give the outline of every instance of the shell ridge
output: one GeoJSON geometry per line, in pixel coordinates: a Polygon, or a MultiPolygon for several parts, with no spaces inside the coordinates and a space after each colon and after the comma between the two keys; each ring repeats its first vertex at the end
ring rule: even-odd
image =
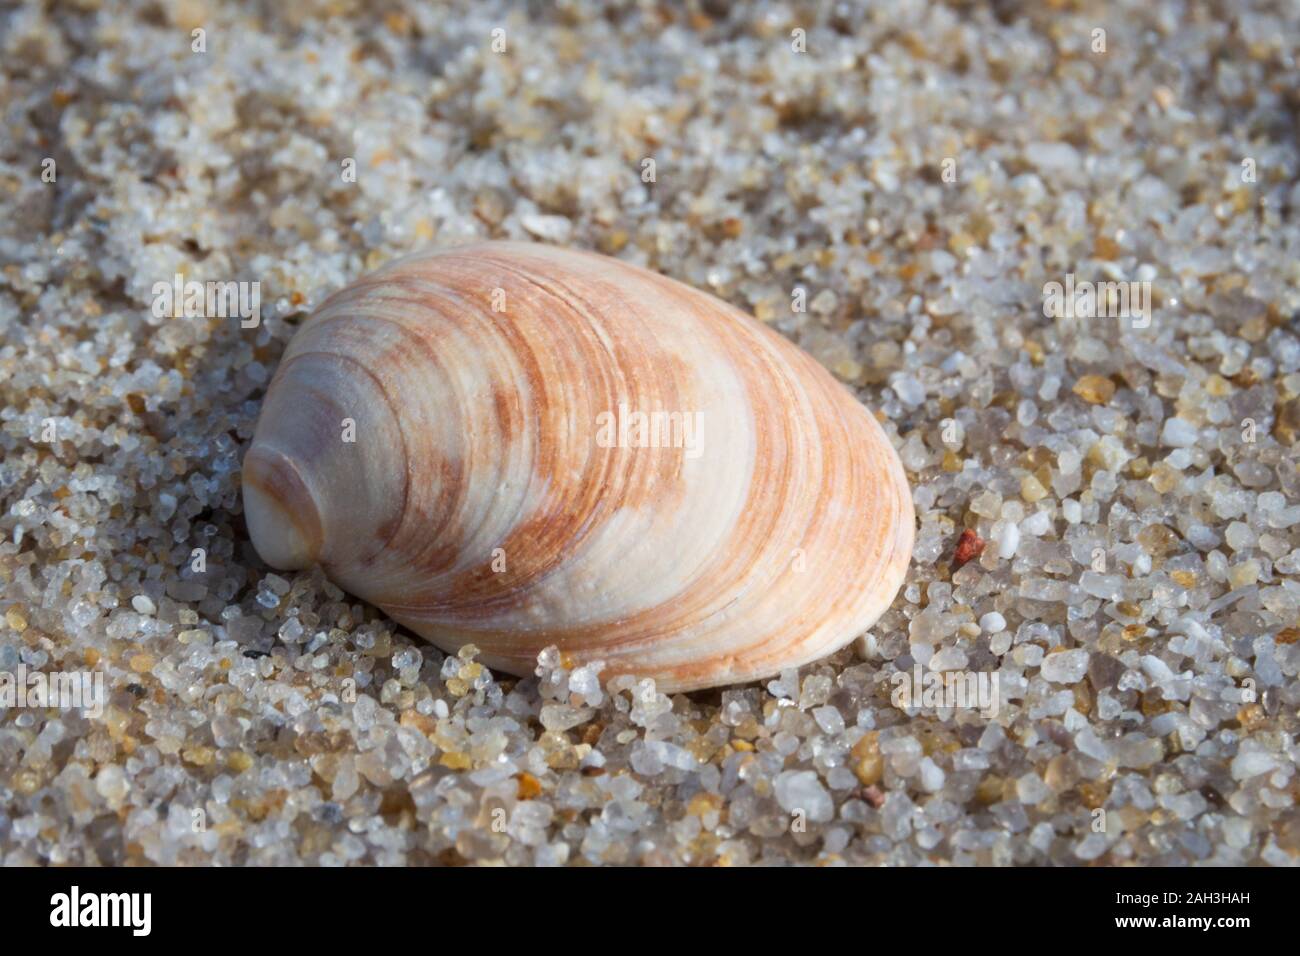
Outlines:
{"type": "MultiPolygon", "coordinates": [[[[323,357],[344,363],[359,370],[373,382],[377,390],[384,398],[395,422],[400,422],[397,412],[381,380],[362,363],[355,358],[335,352],[312,350],[298,352],[284,362],[281,367],[285,368],[302,358],[311,357],[323,357]]],[[[403,475],[402,486],[402,500],[398,510],[399,515],[404,510],[409,494],[409,471],[405,467],[401,469],[403,475]]],[[[409,462],[408,449],[400,424],[395,428],[402,440],[402,456],[404,462],[409,462]]],[[[389,535],[373,552],[378,553],[386,547],[393,536],[389,535]]],[[[322,560],[322,566],[328,567],[338,563],[322,560]]],[[[365,563],[371,556],[367,555],[359,563],[365,563]]]]}
{"type": "MultiPolygon", "coordinates": [[[[463,497],[463,476],[468,469],[461,456],[449,457],[445,455],[441,458],[448,473],[440,486],[438,497],[429,503],[428,512],[422,512],[436,524],[423,528],[414,542],[421,550],[407,559],[406,564],[417,567],[424,566],[446,546],[439,543],[444,540],[458,511],[458,503],[463,497]]],[[[332,317],[321,327],[360,318],[388,326],[414,345],[433,365],[441,369],[447,369],[442,357],[419,327],[390,314],[391,299],[385,298],[364,298],[355,303],[360,311],[332,317]]],[[[399,521],[391,528],[381,547],[357,560],[359,564],[368,563],[394,543],[404,531],[405,521],[399,521]]],[[[414,442],[418,443],[421,436],[408,437],[404,423],[399,418],[399,428],[406,449],[414,442]]],[[[450,384],[454,377],[444,373],[442,379],[450,384]]],[[[374,598],[377,603],[383,603],[384,596],[382,592],[374,598]]],[[[411,458],[408,453],[408,484],[411,458]]],[[[453,322],[449,316],[439,316],[453,322]]],[[[405,508],[399,513],[405,515],[405,508]]]]}

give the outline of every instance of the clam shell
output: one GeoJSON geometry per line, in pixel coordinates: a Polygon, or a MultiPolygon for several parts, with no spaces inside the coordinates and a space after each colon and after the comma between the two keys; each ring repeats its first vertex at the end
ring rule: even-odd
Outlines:
{"type": "Polygon", "coordinates": [[[485,664],[516,675],[532,673],[539,651],[554,643],[576,664],[604,660],[603,677],[626,673],[653,678],[667,692],[747,681],[820,658],[859,636],[889,606],[905,575],[915,532],[910,492],[899,459],[876,420],[808,354],[728,304],[660,275],[602,256],[525,243],[494,242],[413,256],[362,278],[325,301],[294,336],[268,391],[243,473],[245,511],[254,546],[268,564],[286,570],[321,564],[331,580],[446,651],[475,643],[485,664]]]}

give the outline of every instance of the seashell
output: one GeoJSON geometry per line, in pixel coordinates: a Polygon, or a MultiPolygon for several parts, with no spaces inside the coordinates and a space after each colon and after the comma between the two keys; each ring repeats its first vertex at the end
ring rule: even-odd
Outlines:
{"type": "Polygon", "coordinates": [[[327,299],[296,333],[269,388],[243,472],[245,512],[254,547],[271,567],[299,570],[318,562],[332,581],[449,653],[471,642],[487,665],[519,676],[533,672],[539,652],[554,644],[576,664],[604,661],[604,679],[621,673],[654,678],[662,691],[679,691],[752,680],[829,655],[863,632],[888,607],[905,577],[914,537],[912,500],[900,460],[875,419],[810,356],[742,312],[683,284],[611,258],[528,243],[494,242],[412,256],[362,278],[327,299]]]}

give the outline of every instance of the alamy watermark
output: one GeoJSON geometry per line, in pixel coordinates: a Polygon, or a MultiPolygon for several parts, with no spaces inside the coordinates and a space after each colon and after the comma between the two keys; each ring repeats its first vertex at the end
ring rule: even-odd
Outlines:
{"type": "Polygon", "coordinates": [[[135,937],[150,936],[152,894],[147,892],[99,893],[81,891],[79,885],[72,885],[69,892],[54,894],[50,899],[51,910],[49,921],[51,926],[63,928],[92,927],[121,927],[130,929],[135,937]]]}
{"type": "Polygon", "coordinates": [[[28,670],[26,664],[19,664],[15,671],[0,671],[0,708],[53,708],[66,710],[79,709],[88,717],[97,718],[102,715],[106,701],[105,678],[102,671],[45,672],[37,670],[28,670]]]}
{"type": "Polygon", "coordinates": [[[1130,320],[1133,328],[1142,329],[1149,327],[1151,320],[1151,281],[1077,281],[1074,273],[1067,273],[1064,283],[1051,280],[1043,286],[1043,314],[1050,318],[1117,318],[1130,320]]]}
{"type": "Polygon", "coordinates": [[[1000,707],[999,672],[975,671],[927,671],[917,662],[911,672],[901,671],[892,675],[890,679],[894,687],[891,693],[891,703],[900,709],[917,708],[934,711],[941,708],[964,709],[978,709],[982,717],[989,719],[996,717],[1000,707]]]}
{"type": "Polygon", "coordinates": [[[171,283],[164,281],[155,282],[152,287],[153,300],[152,311],[156,318],[221,318],[238,317],[242,328],[256,328],[260,323],[260,281],[186,281],[183,274],[176,273],[171,283]]]}
{"type": "Polygon", "coordinates": [[[697,459],[702,453],[703,429],[703,413],[656,410],[650,412],[632,411],[627,403],[619,403],[617,411],[602,411],[596,417],[597,432],[596,445],[602,448],[682,448],[686,459],[697,459]]]}

